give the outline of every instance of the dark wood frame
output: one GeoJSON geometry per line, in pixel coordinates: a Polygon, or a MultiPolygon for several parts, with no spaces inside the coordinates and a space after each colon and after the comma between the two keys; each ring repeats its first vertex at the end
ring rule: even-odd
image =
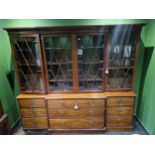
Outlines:
{"type": "Polygon", "coordinates": [[[18,34],[14,35],[10,35],[10,41],[12,52],[13,57],[15,66],[16,73],[19,86],[20,90],[22,93],[26,93],[30,94],[34,92],[28,91],[22,91],[21,86],[21,82],[19,77],[18,68],[16,62],[16,60],[14,48],[13,44],[12,39],[16,37],[23,38],[35,38],[37,40],[38,44],[38,52],[40,60],[40,65],[41,73],[43,81],[43,83],[44,91],[42,92],[35,92],[33,93],[40,94],[45,94],[46,89],[45,86],[44,79],[45,79],[44,75],[43,64],[42,58],[41,49],[39,38],[39,34],[18,34]]]}
{"type": "MultiPolygon", "coordinates": [[[[24,28],[5,28],[8,32],[10,36],[10,38],[15,37],[37,37],[37,38],[39,45],[39,53],[41,65],[41,69],[45,92],[43,93],[76,93],[91,92],[95,92],[120,91],[124,91],[133,90],[134,85],[134,81],[136,66],[139,47],[139,40],[136,46],[135,55],[135,59],[133,71],[132,82],[131,84],[132,88],[130,89],[108,89],[107,86],[108,80],[108,76],[105,71],[106,71],[108,64],[108,56],[109,54],[108,49],[110,41],[110,33],[112,33],[115,26],[109,25],[111,26],[78,26],[58,27],[44,27],[24,28]],[[103,79],[102,83],[104,84],[103,90],[87,90],[79,91],[78,84],[78,61],[76,52],[77,48],[77,44],[76,41],[77,35],[98,35],[101,34],[105,35],[105,39],[104,56],[104,63],[105,67],[103,79]],[[72,65],[73,73],[72,71],[73,77],[73,91],[49,91],[48,75],[46,59],[46,54],[44,44],[44,36],[62,36],[64,35],[69,35],[71,36],[72,52],[72,65]]],[[[128,28],[132,28],[132,32],[136,34],[137,36],[141,34],[140,33],[141,29],[144,24],[137,24],[131,25],[133,24],[129,24],[127,25],[118,25],[116,26],[121,26],[121,31],[123,30],[127,30],[128,28]]],[[[15,65],[19,86],[21,86],[18,74],[16,62],[15,65]]],[[[11,42],[11,44],[13,57],[15,62],[14,50],[12,44],[11,42]]],[[[28,93],[30,92],[25,92],[28,93]]]]}

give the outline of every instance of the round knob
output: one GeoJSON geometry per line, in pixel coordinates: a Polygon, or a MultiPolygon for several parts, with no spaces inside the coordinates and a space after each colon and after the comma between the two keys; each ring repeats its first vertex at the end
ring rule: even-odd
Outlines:
{"type": "Polygon", "coordinates": [[[121,123],[121,119],[117,119],[117,123],[121,123]]]}
{"type": "Polygon", "coordinates": [[[65,113],[62,111],[60,111],[60,114],[63,115],[65,113]]]}
{"type": "Polygon", "coordinates": [[[88,122],[91,124],[94,122],[91,120],[88,122]]]}
{"type": "Polygon", "coordinates": [[[62,127],[64,124],[63,120],[61,123],[62,127]]]}
{"type": "Polygon", "coordinates": [[[33,108],[32,111],[33,116],[36,116],[36,112],[33,108]]]}
{"type": "Polygon", "coordinates": [[[89,113],[91,115],[94,113],[90,110],[89,113]]]}
{"type": "Polygon", "coordinates": [[[120,112],[121,112],[121,108],[118,108],[117,111],[120,112]]]}
{"type": "Polygon", "coordinates": [[[79,108],[78,104],[75,104],[74,107],[75,110],[79,109],[79,108]]]}

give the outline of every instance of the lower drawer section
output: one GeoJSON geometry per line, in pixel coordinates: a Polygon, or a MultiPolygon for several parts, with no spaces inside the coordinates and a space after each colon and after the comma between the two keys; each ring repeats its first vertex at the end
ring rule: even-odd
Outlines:
{"type": "Polygon", "coordinates": [[[121,127],[128,126],[132,126],[132,116],[107,116],[106,126],[109,127],[121,127]]]}
{"type": "Polygon", "coordinates": [[[102,117],[103,119],[104,115],[104,108],[92,108],[90,109],[76,109],[78,110],[70,109],[48,109],[48,116],[54,118],[82,118],[86,119],[84,118],[95,117],[102,117]]]}
{"type": "Polygon", "coordinates": [[[82,129],[97,128],[104,128],[104,120],[102,119],[49,119],[49,122],[50,128],[55,129],[82,129]]]}
{"type": "Polygon", "coordinates": [[[47,117],[47,110],[44,108],[20,108],[20,112],[22,117],[47,117]]]}
{"type": "Polygon", "coordinates": [[[34,118],[22,118],[22,124],[23,128],[32,128],[37,129],[44,128],[48,128],[48,121],[47,117],[38,117],[34,118]]]}

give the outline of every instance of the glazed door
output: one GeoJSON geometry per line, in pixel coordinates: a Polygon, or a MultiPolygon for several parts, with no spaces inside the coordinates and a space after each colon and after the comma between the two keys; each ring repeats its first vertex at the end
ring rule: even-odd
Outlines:
{"type": "Polygon", "coordinates": [[[40,46],[39,40],[39,36],[37,35],[30,35],[26,34],[28,35],[16,35],[12,37],[10,37],[12,45],[13,52],[16,64],[17,75],[20,87],[21,92],[26,93],[45,93],[44,80],[43,68],[41,67],[43,66],[42,61],[40,46]]]}
{"type": "Polygon", "coordinates": [[[72,92],[73,90],[73,81],[72,58],[72,50],[71,39],[71,35],[43,35],[42,38],[43,50],[45,62],[46,80],[47,91],[50,92],[72,92]]]}
{"type": "Polygon", "coordinates": [[[136,47],[138,38],[137,35],[132,32],[131,34],[131,29],[125,29],[124,31],[120,31],[120,30],[116,28],[111,34],[110,37],[109,49],[108,54],[108,65],[107,63],[106,73],[108,77],[107,80],[107,90],[131,90],[132,88],[132,83],[135,63],[136,47]]]}
{"type": "Polygon", "coordinates": [[[78,85],[79,91],[89,91],[87,92],[94,91],[104,91],[104,76],[105,64],[104,60],[105,54],[105,42],[106,38],[104,34],[90,34],[86,35],[82,34],[84,35],[77,35],[77,41],[76,39],[77,44],[77,48],[78,66],[78,85]]]}

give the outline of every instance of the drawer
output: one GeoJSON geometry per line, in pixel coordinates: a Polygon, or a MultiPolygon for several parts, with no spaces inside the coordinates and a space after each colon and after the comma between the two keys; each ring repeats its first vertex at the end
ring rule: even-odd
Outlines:
{"type": "Polygon", "coordinates": [[[132,116],[107,116],[106,125],[109,127],[120,127],[123,126],[121,127],[126,126],[132,126],[132,116]]]}
{"type": "Polygon", "coordinates": [[[48,108],[70,108],[74,109],[79,108],[83,108],[87,107],[85,108],[92,107],[104,107],[105,105],[105,100],[103,99],[85,99],[81,100],[75,99],[73,100],[47,100],[47,104],[48,108]]]}
{"type": "Polygon", "coordinates": [[[54,129],[82,129],[97,128],[104,128],[104,119],[49,119],[49,123],[51,128],[54,129]]]}
{"type": "Polygon", "coordinates": [[[107,100],[107,106],[133,106],[134,104],[134,97],[109,97],[107,100]]]}
{"type": "Polygon", "coordinates": [[[20,107],[36,107],[45,108],[46,107],[46,103],[44,99],[20,99],[18,100],[19,106],[20,107]]]}
{"type": "Polygon", "coordinates": [[[132,115],[133,113],[133,106],[130,106],[126,107],[107,107],[106,113],[107,112],[106,114],[109,115],[132,115]]]}
{"type": "Polygon", "coordinates": [[[70,118],[75,117],[82,118],[97,117],[104,117],[104,108],[94,108],[88,109],[82,108],[84,109],[76,109],[78,110],[70,109],[48,109],[48,116],[52,118],[70,118]]]}
{"type": "Polygon", "coordinates": [[[21,108],[20,111],[22,117],[47,117],[47,110],[44,108],[21,108]]]}
{"type": "Polygon", "coordinates": [[[42,128],[48,128],[48,121],[47,117],[42,117],[44,118],[40,117],[37,117],[39,118],[22,118],[22,124],[23,128],[37,128],[35,129],[39,128],[37,129],[42,128]]]}

